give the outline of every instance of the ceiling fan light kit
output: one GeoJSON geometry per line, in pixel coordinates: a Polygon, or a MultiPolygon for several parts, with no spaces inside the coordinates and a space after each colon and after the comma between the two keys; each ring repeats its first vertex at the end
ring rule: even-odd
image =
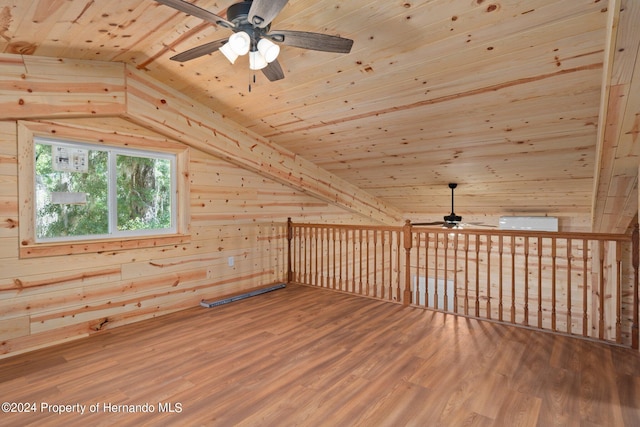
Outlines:
{"type": "Polygon", "coordinates": [[[260,70],[266,67],[270,63],[276,60],[280,50],[279,46],[267,39],[260,39],[257,44],[257,49],[251,49],[252,41],[250,36],[244,31],[239,31],[231,36],[228,42],[219,49],[229,61],[233,65],[238,57],[249,53],[250,70],[260,70]]]}
{"type": "Polygon", "coordinates": [[[239,56],[244,55],[248,53],[251,46],[251,39],[249,35],[244,31],[240,31],[230,36],[228,43],[233,51],[239,56]]]}
{"type": "Polygon", "coordinates": [[[254,50],[249,53],[249,59],[250,69],[253,70],[260,70],[264,68],[268,65],[268,63],[261,53],[258,51],[254,50]]]}
{"type": "MultiPolygon", "coordinates": [[[[457,186],[457,183],[449,183],[448,186],[451,190],[451,213],[443,217],[443,221],[428,222],[422,223],[413,223],[413,225],[418,226],[429,226],[440,225],[444,228],[451,229],[463,229],[462,217],[455,214],[454,209],[454,191],[457,186]]],[[[487,225],[478,223],[470,223],[478,226],[492,227],[491,225],[487,225]]]]}
{"type": "Polygon", "coordinates": [[[263,57],[267,63],[273,62],[278,56],[280,51],[280,47],[274,43],[267,39],[262,39],[258,41],[257,47],[259,52],[263,57]]]}
{"type": "Polygon", "coordinates": [[[444,216],[444,221],[448,223],[458,223],[462,221],[462,217],[453,213],[449,214],[451,215],[444,216]]]}
{"type": "Polygon", "coordinates": [[[170,58],[176,61],[183,62],[209,54],[219,50],[233,65],[238,57],[249,53],[249,69],[254,70],[262,70],[265,76],[272,82],[284,78],[283,70],[277,60],[281,47],[276,43],[299,48],[338,53],[349,53],[353,44],[353,40],[325,34],[300,31],[283,30],[270,32],[271,22],[280,12],[289,0],[264,0],[242,1],[227,7],[227,20],[221,17],[184,0],[154,0],[160,3],[173,8],[177,10],[231,30],[235,33],[227,39],[218,40],[195,47],[170,58]]]}
{"type": "Polygon", "coordinates": [[[225,43],[219,50],[229,61],[232,64],[234,64],[239,55],[237,54],[229,43],[225,43]]]}

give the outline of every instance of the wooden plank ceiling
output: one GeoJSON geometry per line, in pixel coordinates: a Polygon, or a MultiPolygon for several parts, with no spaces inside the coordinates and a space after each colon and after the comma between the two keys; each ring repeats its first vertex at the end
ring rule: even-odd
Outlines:
{"type": "MultiPolygon", "coordinates": [[[[382,200],[415,221],[439,220],[450,211],[449,182],[457,182],[456,212],[468,220],[496,224],[500,215],[558,215],[562,229],[624,232],[637,214],[640,117],[640,67],[635,65],[640,43],[640,2],[633,0],[412,0],[289,1],[271,25],[275,29],[320,32],[354,39],[351,54],[318,52],[283,46],[279,56],[286,78],[272,83],[261,74],[250,71],[245,56],[232,65],[218,52],[182,64],[168,59],[173,55],[206,42],[228,37],[232,32],[150,0],[11,0],[0,3],[0,52],[66,58],[124,62],[134,66],[246,128],[299,155],[382,200]]],[[[235,0],[190,0],[222,17],[235,0]]]]}

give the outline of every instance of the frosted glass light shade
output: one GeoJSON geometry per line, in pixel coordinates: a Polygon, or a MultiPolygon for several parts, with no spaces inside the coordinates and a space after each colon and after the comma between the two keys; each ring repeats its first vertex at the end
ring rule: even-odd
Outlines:
{"type": "Polygon", "coordinates": [[[239,31],[241,32],[234,33],[229,39],[228,43],[236,54],[240,56],[244,55],[248,53],[250,48],[251,42],[250,36],[244,31],[239,31]]]}
{"type": "Polygon", "coordinates": [[[222,46],[219,50],[230,62],[233,65],[238,56],[238,54],[234,51],[229,42],[228,42],[222,46]]]}
{"type": "Polygon", "coordinates": [[[264,68],[268,65],[267,61],[265,59],[259,51],[250,51],[249,54],[250,69],[253,70],[260,70],[264,68]]]}
{"type": "Polygon", "coordinates": [[[269,63],[273,62],[277,57],[280,51],[280,47],[276,44],[268,40],[263,38],[257,43],[258,50],[262,55],[268,64],[269,63]]]}

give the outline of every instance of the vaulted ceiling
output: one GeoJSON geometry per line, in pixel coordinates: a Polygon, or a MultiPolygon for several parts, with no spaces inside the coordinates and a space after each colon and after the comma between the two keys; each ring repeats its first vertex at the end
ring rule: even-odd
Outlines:
{"type": "MultiPolygon", "coordinates": [[[[415,221],[441,220],[450,210],[449,182],[456,182],[456,213],[468,220],[495,224],[499,215],[546,215],[559,217],[562,229],[624,232],[637,214],[640,117],[640,65],[636,65],[640,41],[640,2],[633,0],[427,0],[405,1],[373,0],[328,1],[290,0],[271,24],[273,29],[318,32],[354,39],[353,49],[346,55],[283,46],[278,58],[286,78],[271,83],[261,72],[251,72],[245,56],[230,64],[219,51],[182,63],[168,59],[177,53],[231,35],[230,30],[150,0],[11,0],[0,3],[0,52],[64,58],[124,62],[165,83],[225,117],[308,160],[382,200],[415,221]]],[[[235,0],[189,0],[223,18],[235,0]]]]}

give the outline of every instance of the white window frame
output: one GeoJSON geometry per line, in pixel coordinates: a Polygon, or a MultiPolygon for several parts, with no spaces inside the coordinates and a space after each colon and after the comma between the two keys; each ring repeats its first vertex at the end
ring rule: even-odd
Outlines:
{"type": "Polygon", "coordinates": [[[28,258],[114,251],[175,246],[190,243],[191,239],[189,228],[189,149],[184,144],[158,136],[153,136],[148,133],[137,135],[87,127],[79,129],[77,125],[61,123],[18,121],[18,195],[20,202],[18,207],[20,224],[19,231],[19,254],[21,258],[28,258]],[[59,143],[80,144],[124,151],[128,154],[148,153],[175,156],[176,170],[171,178],[176,180],[174,198],[176,205],[172,212],[173,217],[171,230],[147,230],[143,233],[133,234],[125,230],[113,235],[87,236],[75,236],[61,240],[51,240],[56,238],[36,239],[35,184],[35,140],[55,141],[59,143]]]}
{"type": "MultiPolygon", "coordinates": [[[[90,150],[104,151],[108,153],[108,171],[107,175],[108,187],[108,234],[103,234],[55,237],[35,237],[35,243],[50,242],[78,241],[95,239],[116,238],[171,234],[176,233],[177,207],[177,177],[176,154],[149,151],[101,145],[35,136],[33,144],[45,144],[53,146],[62,146],[70,148],[78,148],[90,150]],[[117,182],[116,158],[120,155],[169,160],[171,165],[171,227],[162,229],[118,230],[117,223],[117,182]]],[[[34,186],[33,190],[35,193],[36,171],[33,167],[34,179],[34,186]]],[[[34,225],[37,220],[37,212],[34,208],[34,225]]]]}

